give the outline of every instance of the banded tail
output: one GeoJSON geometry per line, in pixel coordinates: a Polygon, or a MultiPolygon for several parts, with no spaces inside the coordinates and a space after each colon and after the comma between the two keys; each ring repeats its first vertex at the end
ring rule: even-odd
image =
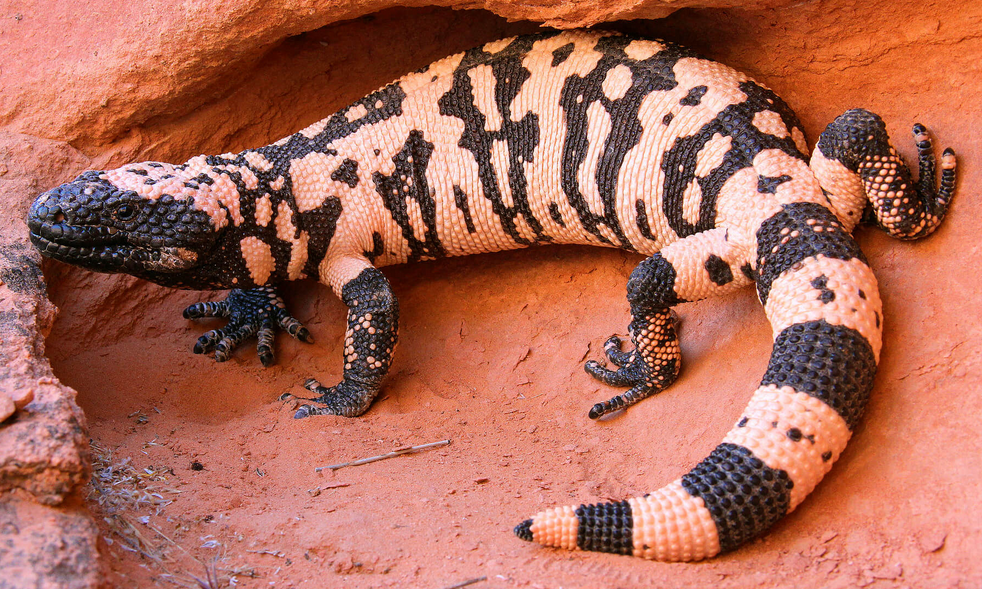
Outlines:
{"type": "Polygon", "coordinates": [[[804,500],[843,452],[869,398],[881,346],[882,311],[876,281],[860,249],[850,234],[867,202],[873,207],[876,224],[897,238],[910,239],[926,236],[938,226],[954,193],[955,153],[945,149],[940,189],[935,190],[934,160],[926,130],[920,124],[913,129],[920,154],[920,181],[914,184],[904,163],[896,156],[878,116],[864,111],[850,111],[828,126],[810,164],[835,212],[819,204],[804,202],[785,204],[756,228],[756,281],[758,294],[774,332],[774,345],[768,369],[740,419],[711,454],[681,478],[652,493],[618,502],[551,508],[519,524],[514,531],[522,539],[553,547],[609,552],[665,561],[698,561],[735,548],[761,535],[804,500]],[[886,199],[900,199],[902,207],[886,199]]]}

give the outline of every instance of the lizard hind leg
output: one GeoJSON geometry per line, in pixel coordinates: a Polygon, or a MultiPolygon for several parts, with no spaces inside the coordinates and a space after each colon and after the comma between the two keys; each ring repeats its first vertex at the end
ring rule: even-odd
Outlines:
{"type": "Polygon", "coordinates": [[[585,370],[597,379],[611,386],[630,387],[628,391],[593,406],[588,414],[591,420],[630,406],[670,386],[678,376],[681,362],[681,352],[677,333],[678,317],[671,307],[681,302],[697,300],[733,290],[750,282],[750,278],[739,270],[742,250],[730,242],[725,228],[718,228],[690,236],[674,243],[640,263],[631,274],[627,287],[632,319],[629,327],[634,348],[631,352],[621,351],[621,338],[613,335],[605,344],[605,356],[618,369],[612,370],[591,359],[584,365],[585,370]]]}

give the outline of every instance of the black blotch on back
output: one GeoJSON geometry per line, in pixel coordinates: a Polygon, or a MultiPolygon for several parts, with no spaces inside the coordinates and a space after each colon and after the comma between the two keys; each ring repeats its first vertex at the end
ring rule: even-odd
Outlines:
{"type": "Polygon", "coordinates": [[[340,199],[335,196],[330,196],[325,199],[322,205],[315,209],[297,214],[298,221],[296,225],[299,230],[306,230],[309,236],[308,245],[308,258],[303,271],[307,276],[315,278],[319,277],[319,266],[324,257],[335,232],[338,220],[342,210],[340,199]]]}
{"type": "Polygon", "coordinates": [[[708,273],[711,280],[717,285],[722,286],[732,282],[734,277],[728,264],[722,258],[712,253],[703,264],[708,273]]]}
{"type": "Polygon", "coordinates": [[[598,39],[593,49],[602,55],[595,67],[583,76],[571,75],[564,81],[560,101],[565,116],[566,138],[563,148],[561,178],[562,187],[582,226],[600,242],[631,250],[635,249],[624,233],[617,215],[616,196],[617,185],[627,153],[639,143],[643,130],[639,115],[641,104],[652,93],[670,91],[678,86],[673,67],[684,57],[696,57],[694,53],[673,44],[666,44],[666,48],[645,60],[635,60],[628,57],[624,50],[632,41],[631,37],[613,36],[598,39]],[[603,211],[591,210],[579,182],[579,172],[590,149],[598,151],[599,157],[595,167],[595,180],[603,211]],[[612,100],[603,92],[603,84],[611,70],[620,65],[631,70],[631,84],[619,99],[612,100]],[[598,104],[610,118],[611,132],[606,138],[591,137],[587,112],[598,104]]]}
{"type": "MultiPolygon", "coordinates": [[[[334,142],[355,133],[364,126],[373,125],[403,114],[403,101],[406,95],[399,82],[394,82],[355,102],[351,107],[363,107],[365,114],[353,121],[348,119],[350,108],[341,110],[330,117],[323,130],[312,138],[300,133],[292,135],[279,145],[274,144],[259,148],[253,151],[262,155],[273,164],[272,170],[264,172],[253,171],[262,179],[273,180],[278,176],[288,177],[291,163],[311,153],[338,154],[331,146],[334,142]]],[[[207,161],[211,165],[222,163],[231,163],[241,166],[248,166],[248,162],[241,155],[232,161],[221,161],[210,155],[207,161]]]]}
{"type": "Polygon", "coordinates": [[[751,265],[748,263],[741,266],[740,270],[746,277],[752,281],[756,281],[756,274],[753,269],[751,265]]]}
{"type": "Polygon", "coordinates": [[[565,228],[566,226],[565,222],[564,222],[558,206],[556,202],[550,202],[548,209],[549,209],[550,216],[556,223],[565,228]]]}
{"type": "Polygon", "coordinates": [[[642,236],[651,241],[656,241],[656,237],[652,234],[645,207],[645,203],[641,198],[636,201],[636,214],[638,229],[642,236]]]}
{"type": "Polygon", "coordinates": [[[705,84],[691,88],[688,92],[686,96],[679,100],[679,104],[683,106],[694,106],[699,105],[703,97],[709,89],[705,84]]]}
{"type": "Polygon", "coordinates": [[[470,213],[467,195],[458,185],[454,185],[453,188],[456,207],[463,213],[465,221],[466,227],[469,233],[476,233],[476,228],[470,213]]]}
{"type": "Polygon", "coordinates": [[[357,173],[358,166],[358,162],[346,158],[337,169],[332,172],[331,177],[332,180],[345,183],[351,188],[356,187],[359,181],[357,173]]]}
{"type": "Polygon", "coordinates": [[[828,281],[828,277],[824,274],[812,280],[810,284],[815,289],[820,291],[819,298],[825,305],[835,300],[836,297],[835,292],[827,287],[828,281]]]}
{"type": "Polygon", "coordinates": [[[374,264],[376,258],[380,256],[384,253],[384,243],[381,235],[378,231],[372,233],[373,247],[371,251],[365,251],[363,252],[366,258],[374,264]]]}
{"type": "Polygon", "coordinates": [[[410,131],[402,149],[392,158],[395,168],[391,175],[385,175],[377,171],[372,176],[377,192],[381,197],[385,206],[390,212],[393,219],[400,227],[410,249],[409,261],[416,261],[426,258],[437,258],[446,256],[446,252],[438,237],[436,225],[436,206],[426,178],[426,170],[435,145],[424,139],[422,131],[414,129],[410,131]],[[417,238],[409,218],[408,203],[410,199],[416,202],[421,213],[424,226],[424,235],[422,240],[417,238]]]}
{"type": "Polygon", "coordinates": [[[783,183],[791,180],[792,178],[787,175],[783,175],[775,177],[769,177],[760,175],[758,178],[757,192],[764,194],[775,194],[778,186],[783,183]]]}
{"type": "Polygon", "coordinates": [[[457,145],[471,152],[477,165],[483,196],[491,202],[492,210],[499,220],[502,228],[515,243],[523,245],[550,241],[550,237],[544,233],[540,222],[533,214],[528,197],[528,180],[525,174],[525,163],[533,161],[540,138],[539,116],[532,112],[525,113],[520,120],[513,120],[511,105],[527,80],[531,77],[531,73],[523,64],[523,60],[535,42],[559,33],[542,33],[515,38],[509,45],[492,55],[479,47],[466,52],[453,75],[453,86],[438,99],[439,114],[459,118],[465,127],[457,145]],[[502,122],[500,130],[486,130],[487,115],[478,108],[469,69],[483,65],[490,66],[494,80],[494,105],[502,122]],[[506,169],[496,171],[491,154],[492,146],[497,142],[507,143],[508,161],[500,164],[506,169]],[[506,204],[499,178],[504,177],[511,195],[512,205],[506,204]],[[519,229],[519,216],[534,235],[531,239],[525,237],[519,229]]]}
{"type": "Polygon", "coordinates": [[[553,59],[551,65],[552,67],[556,67],[568,59],[568,58],[576,47],[572,42],[555,49],[552,53],[553,59]]]}
{"type": "Polygon", "coordinates": [[[726,107],[695,133],[678,138],[666,152],[662,164],[664,174],[663,195],[663,213],[670,226],[681,238],[716,227],[716,200],[723,185],[737,171],[751,166],[755,156],[763,150],[776,149],[798,159],[805,160],[790,136],[782,138],[762,133],[751,123],[755,114],[765,110],[777,112],[788,128],[800,127],[797,117],[777,95],[753,82],[745,81],[738,86],[747,96],[747,100],[726,107]],[[698,152],[717,134],[733,139],[731,147],[719,165],[704,177],[695,176],[698,152]],[[698,183],[702,195],[698,218],[694,224],[683,216],[684,189],[694,180],[698,183]]]}

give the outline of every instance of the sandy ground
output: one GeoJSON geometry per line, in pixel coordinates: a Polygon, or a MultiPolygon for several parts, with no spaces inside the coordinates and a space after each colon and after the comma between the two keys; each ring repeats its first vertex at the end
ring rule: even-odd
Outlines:
{"type": "MultiPolygon", "coordinates": [[[[656,25],[624,26],[683,41],[716,58],[750,71],[797,107],[812,141],[834,115],[860,103],[882,113],[904,156],[914,153],[907,133],[916,116],[962,156],[962,188],[945,228],[927,241],[907,245],[864,229],[859,238],[881,282],[886,322],[884,353],[872,400],[849,448],[813,496],[762,540],[703,564],[664,564],[605,554],[557,552],[519,541],[510,528],[547,505],[618,499],[654,489],[675,478],[708,454],[738,417],[767,364],[771,333],[752,291],[681,307],[684,372],[673,388],[619,416],[593,423],[585,415],[591,405],[616,393],[582,372],[584,359],[599,358],[604,339],[627,328],[624,283],[639,258],[619,251],[584,248],[546,248],[385,269],[403,309],[401,347],[383,394],[364,417],[293,420],[293,404],[276,400],[312,375],[331,383],[338,374],[345,310],[327,289],[309,281],[290,284],[284,296],[318,341],[310,346],[279,336],[277,365],[263,370],[250,343],[224,365],[189,352],[196,337],[219,322],[186,322],[179,313],[202,294],[172,291],[124,277],[103,277],[54,264],[45,267],[52,298],[62,313],[47,343],[56,375],[77,390],[101,458],[116,467],[116,493],[141,488],[167,505],[90,503],[104,528],[105,552],[114,587],[193,586],[213,568],[219,583],[248,587],[446,587],[484,576],[472,587],[933,587],[980,585],[982,466],[978,452],[980,333],[977,323],[978,275],[963,271],[981,262],[973,221],[982,211],[973,186],[978,184],[979,77],[966,70],[982,50],[974,13],[948,17],[944,5],[925,3],[904,30],[907,35],[945,33],[943,44],[890,44],[889,20],[841,13],[835,20],[845,32],[832,44],[815,21],[826,9],[813,4],[782,13],[684,12],[656,25]],[[361,466],[317,473],[314,468],[446,438],[447,447],[361,466]],[[913,89],[904,68],[915,59],[920,69],[913,89]],[[888,48],[866,57],[877,39],[888,48]]],[[[396,46],[400,29],[385,17],[339,25],[319,34],[345,39],[370,35],[396,46]]],[[[256,78],[272,83],[276,66],[294,54],[317,51],[317,35],[271,53],[256,78]]],[[[471,14],[474,43],[530,27],[471,14]]],[[[405,12],[398,17],[417,26],[452,20],[457,12],[405,12]]],[[[278,99],[275,93],[232,89],[228,103],[278,99]]],[[[313,79],[297,90],[296,101],[313,95],[330,81],[313,79]]],[[[385,72],[363,82],[369,89],[393,77],[385,72]]],[[[272,141],[296,126],[271,130],[272,141]]],[[[428,60],[470,44],[432,52],[428,60]]],[[[314,121],[331,111],[303,115],[314,121]]]]}

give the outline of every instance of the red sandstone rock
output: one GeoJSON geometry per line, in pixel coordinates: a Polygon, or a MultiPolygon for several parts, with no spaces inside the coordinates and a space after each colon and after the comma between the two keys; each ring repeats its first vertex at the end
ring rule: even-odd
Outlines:
{"type": "Polygon", "coordinates": [[[86,508],[76,504],[53,508],[39,505],[28,499],[6,496],[0,503],[0,589],[89,589],[102,586],[104,577],[100,568],[96,546],[97,530],[86,508]]]}
{"type": "MultiPolygon", "coordinates": [[[[0,105],[0,122],[13,130],[72,141],[103,144],[116,141],[132,128],[154,118],[170,118],[220,96],[230,80],[234,85],[246,80],[252,67],[283,39],[397,6],[452,6],[459,9],[483,8],[513,21],[531,20],[562,29],[624,19],[663,17],[682,7],[732,6],[740,0],[635,0],[623,3],[600,0],[545,0],[531,4],[501,0],[437,1],[349,0],[195,2],[165,9],[150,0],[129,1],[123,6],[112,0],[97,0],[81,5],[45,0],[20,9],[10,6],[0,24],[0,35],[9,44],[0,78],[5,100],[0,105]]],[[[786,5],[791,0],[768,0],[753,3],[759,8],[786,5]]]]}

